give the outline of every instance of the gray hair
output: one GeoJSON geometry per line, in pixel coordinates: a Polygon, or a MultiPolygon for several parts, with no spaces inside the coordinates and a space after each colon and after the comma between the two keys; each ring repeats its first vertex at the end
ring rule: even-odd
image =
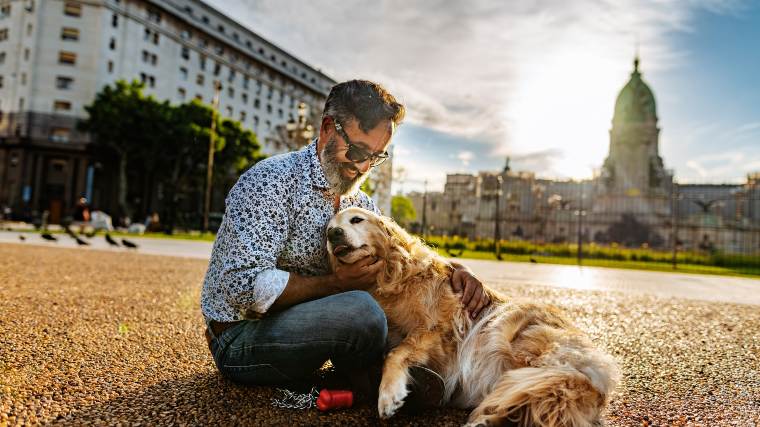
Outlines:
{"type": "Polygon", "coordinates": [[[376,127],[381,121],[388,120],[395,126],[401,123],[405,115],[405,107],[397,101],[392,95],[379,84],[365,80],[353,80],[341,83],[332,87],[325,104],[323,118],[330,117],[344,125],[352,120],[358,120],[359,126],[364,132],[368,132],[376,127]]]}

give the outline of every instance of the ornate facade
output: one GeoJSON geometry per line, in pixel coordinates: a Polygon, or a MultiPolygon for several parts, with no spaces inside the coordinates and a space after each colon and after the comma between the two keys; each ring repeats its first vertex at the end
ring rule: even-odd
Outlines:
{"type": "Polygon", "coordinates": [[[610,134],[609,152],[598,176],[591,180],[575,181],[560,181],[537,178],[532,172],[514,172],[507,166],[500,172],[481,172],[476,175],[449,174],[443,193],[409,194],[418,213],[417,231],[421,231],[423,209],[425,213],[427,234],[466,236],[470,238],[494,238],[498,218],[501,239],[541,242],[574,242],[581,238],[584,242],[615,243],[627,246],[674,247],[698,250],[721,250],[726,252],[755,254],[760,252],[760,173],[749,175],[745,184],[675,184],[671,170],[667,170],[659,153],[659,130],[655,98],[650,88],[642,79],[637,58],[630,78],[616,99],[610,134]]]}

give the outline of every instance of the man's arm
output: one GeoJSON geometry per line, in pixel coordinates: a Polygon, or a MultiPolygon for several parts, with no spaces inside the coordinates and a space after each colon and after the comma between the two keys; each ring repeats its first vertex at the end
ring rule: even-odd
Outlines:
{"type": "Polygon", "coordinates": [[[338,266],[334,273],[322,276],[309,277],[291,273],[285,288],[269,309],[269,311],[279,311],[299,303],[351,290],[365,290],[375,284],[377,273],[384,267],[384,261],[368,257],[353,264],[338,266]]]}
{"type": "Polygon", "coordinates": [[[454,268],[451,279],[451,285],[454,292],[461,293],[461,299],[463,304],[470,314],[471,318],[475,319],[479,315],[483,308],[487,307],[491,301],[484,289],[482,284],[472,273],[469,269],[461,264],[454,262],[450,262],[454,268]]]}

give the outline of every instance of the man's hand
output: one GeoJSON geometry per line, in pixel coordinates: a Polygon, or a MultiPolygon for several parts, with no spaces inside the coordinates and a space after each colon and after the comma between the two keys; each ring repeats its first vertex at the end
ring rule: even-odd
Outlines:
{"type": "Polygon", "coordinates": [[[481,282],[465,267],[454,263],[454,271],[451,277],[451,286],[455,293],[461,293],[461,299],[463,304],[469,313],[471,318],[474,319],[479,315],[483,308],[487,307],[491,303],[490,299],[484,290],[481,282]]]}
{"type": "Polygon", "coordinates": [[[352,264],[339,264],[333,273],[336,280],[335,286],[338,287],[341,292],[353,290],[366,290],[376,284],[377,274],[381,271],[385,264],[384,260],[373,257],[366,257],[352,264]]]}

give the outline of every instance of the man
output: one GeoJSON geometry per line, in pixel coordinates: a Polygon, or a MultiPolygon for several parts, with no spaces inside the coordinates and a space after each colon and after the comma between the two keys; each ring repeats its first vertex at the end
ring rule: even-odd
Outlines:
{"type": "MultiPolygon", "coordinates": [[[[328,359],[339,369],[350,373],[363,372],[381,362],[386,344],[387,326],[384,312],[366,291],[372,287],[385,262],[369,258],[331,272],[328,264],[324,235],[326,224],[337,211],[353,205],[380,213],[373,201],[359,189],[371,169],[385,160],[392,135],[404,116],[405,110],[384,88],[374,82],[356,80],[334,85],[326,101],[318,139],[300,151],[279,155],[262,161],[242,175],[226,199],[226,211],[215,242],[201,297],[202,310],[207,324],[207,339],[217,367],[223,375],[237,383],[264,385],[287,385],[304,381],[328,359]]],[[[459,265],[452,279],[452,289],[462,293],[463,301],[474,318],[489,302],[480,282],[459,265]]]]}

